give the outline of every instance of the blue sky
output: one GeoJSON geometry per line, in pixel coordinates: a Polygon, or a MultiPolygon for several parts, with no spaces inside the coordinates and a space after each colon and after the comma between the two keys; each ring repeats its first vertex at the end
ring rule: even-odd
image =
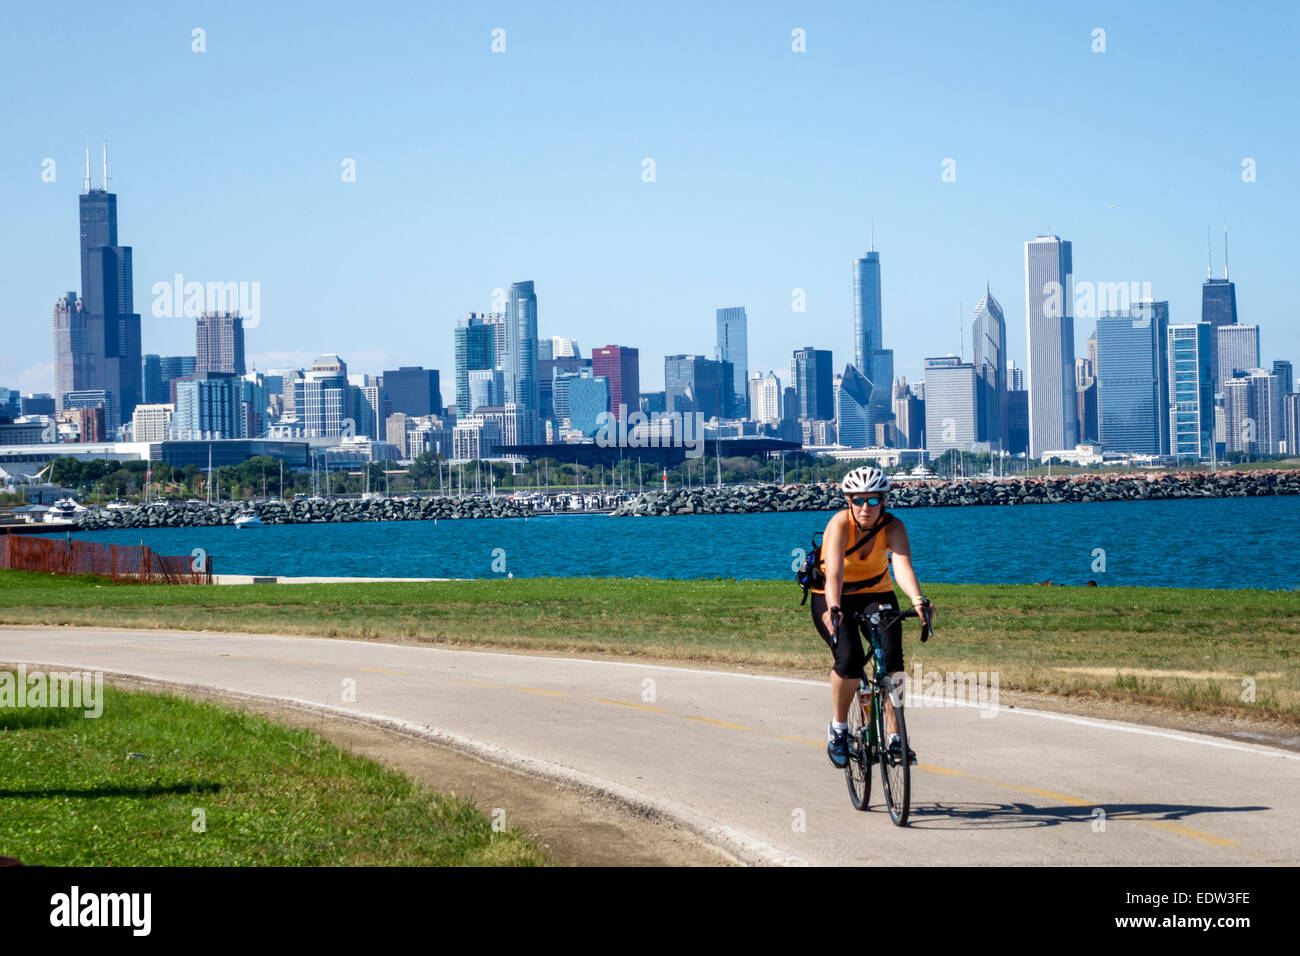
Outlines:
{"type": "MultiPolygon", "coordinates": [[[[584,353],[608,343],[639,347],[643,388],[662,387],[664,354],[714,352],[714,309],[744,304],[750,319],[750,369],[786,374],[792,348],[832,348],[838,370],[851,358],[851,260],[865,251],[872,218],[883,271],[884,334],[899,373],[918,380],[923,356],[970,349],[969,317],[987,281],[1007,313],[1011,357],[1025,364],[1024,241],[1049,230],[1073,242],[1076,281],[1149,282],[1176,322],[1198,319],[1209,224],[1219,276],[1226,220],[1241,320],[1261,326],[1262,360],[1300,359],[1300,278],[1282,240],[1300,219],[1292,43],[1300,18],[1294,5],[1165,3],[967,5],[830,3],[442,4],[314,3],[27,4],[10,9],[0,44],[0,77],[7,95],[0,131],[0,201],[3,205],[0,386],[52,391],[51,307],[60,291],[79,288],[77,201],[87,138],[98,186],[99,142],[107,137],[122,241],[134,248],[136,302],[147,352],[193,353],[192,320],[153,317],[151,285],[181,272],[187,280],[260,282],[261,323],[247,334],[247,350],[262,369],[337,351],[355,372],[418,363],[452,373],[452,330],[459,315],[491,308],[493,289],[531,278],[537,285],[541,334],[575,337],[584,353]],[[807,312],[791,311],[792,289],[806,289],[807,312]],[[493,29],[505,29],[505,53],[491,51],[493,29]],[[794,29],[806,31],[806,53],[791,51],[794,29]],[[342,182],[343,160],[356,160],[356,182],[342,182]],[[44,159],[55,159],[56,182],[41,181],[44,159]],[[206,52],[192,52],[193,29],[205,30],[206,52]],[[1245,158],[1255,160],[1256,182],[1241,181],[1245,158]],[[655,182],[642,181],[643,159],[655,160],[655,182]],[[1105,29],[1105,52],[1093,52],[1095,28],[1105,29]],[[940,180],[947,158],[955,161],[956,181],[940,180]]],[[[1079,349],[1094,323],[1076,321],[1079,349]]]]}

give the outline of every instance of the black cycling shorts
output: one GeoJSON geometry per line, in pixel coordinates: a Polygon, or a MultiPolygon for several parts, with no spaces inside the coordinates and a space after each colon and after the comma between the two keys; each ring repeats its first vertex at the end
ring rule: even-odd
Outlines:
{"type": "MultiPolygon", "coordinates": [[[[821,617],[828,606],[824,594],[813,593],[810,604],[814,625],[834,655],[834,672],[842,677],[851,679],[861,677],[866,663],[866,652],[864,648],[865,626],[851,620],[849,616],[873,603],[899,608],[895,592],[891,589],[886,591],[845,593],[841,597],[840,639],[836,645],[832,634],[826,631],[821,617]]],[[[885,655],[886,669],[891,673],[903,671],[902,634],[902,621],[897,621],[882,633],[881,642],[885,655]]]]}

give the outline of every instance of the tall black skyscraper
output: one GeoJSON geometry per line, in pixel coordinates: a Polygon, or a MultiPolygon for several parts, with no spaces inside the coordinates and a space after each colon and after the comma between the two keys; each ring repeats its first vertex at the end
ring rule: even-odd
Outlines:
{"type": "MultiPolygon", "coordinates": [[[[105,426],[110,432],[132,416],[135,406],[142,401],[142,361],[140,316],[133,311],[132,248],[118,245],[116,195],[107,191],[108,167],[105,149],[103,182],[98,190],[90,187],[89,153],[86,160],[85,193],[79,197],[80,217],[81,298],[77,330],[66,320],[61,326],[57,309],[55,326],[56,376],[59,382],[59,402],[64,392],[101,389],[113,394],[112,408],[106,410],[105,426]]],[[[71,315],[77,307],[68,305],[66,296],[59,302],[66,314],[71,315]]]]}
{"type": "Polygon", "coordinates": [[[1224,388],[1218,377],[1218,339],[1217,328],[1226,325],[1234,325],[1238,323],[1235,293],[1235,285],[1228,279],[1227,248],[1227,232],[1225,226],[1225,275],[1221,280],[1212,277],[1212,262],[1207,260],[1207,278],[1203,286],[1201,320],[1210,324],[1210,367],[1214,394],[1221,394],[1224,388]]]}

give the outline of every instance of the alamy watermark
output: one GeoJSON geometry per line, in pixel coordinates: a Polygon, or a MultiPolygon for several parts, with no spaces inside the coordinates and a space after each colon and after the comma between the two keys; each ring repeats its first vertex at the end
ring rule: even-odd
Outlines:
{"type": "Polygon", "coordinates": [[[1134,328],[1144,328],[1150,326],[1152,310],[1152,290],[1150,281],[1092,282],[1085,279],[1076,283],[1073,274],[1066,274],[1065,283],[1050,281],[1043,285],[1043,315],[1047,318],[1063,318],[1067,303],[1072,305],[1071,316],[1075,318],[1098,318],[1103,313],[1130,313],[1134,328]]]}
{"type": "Polygon", "coordinates": [[[684,413],[675,412],[646,414],[638,410],[629,414],[625,404],[620,403],[617,419],[611,412],[602,412],[597,417],[598,428],[595,434],[595,445],[604,448],[614,447],[631,449],[681,447],[686,449],[685,458],[701,457],[704,445],[704,416],[702,412],[684,413]]]}
{"type": "Polygon", "coordinates": [[[199,282],[195,281],[186,282],[182,273],[177,273],[170,282],[165,280],[154,283],[151,290],[154,297],[151,314],[158,318],[197,318],[204,313],[238,313],[243,319],[242,325],[245,330],[257,327],[260,322],[260,281],[199,282]]]}
{"type": "Polygon", "coordinates": [[[27,672],[26,665],[19,664],[16,672],[0,671],[0,708],[61,708],[82,709],[86,718],[99,718],[103,711],[103,672],[80,671],[44,673],[40,671],[27,672]]]}
{"type": "Polygon", "coordinates": [[[952,672],[924,671],[918,661],[914,666],[911,681],[913,688],[906,696],[906,705],[916,707],[973,706],[979,708],[981,717],[994,717],[998,713],[1000,676],[999,672],[952,672]]]}

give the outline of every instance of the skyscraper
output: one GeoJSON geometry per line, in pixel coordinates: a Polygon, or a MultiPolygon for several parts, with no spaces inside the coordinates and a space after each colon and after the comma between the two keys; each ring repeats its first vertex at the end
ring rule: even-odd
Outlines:
{"type": "Polygon", "coordinates": [[[937,457],[949,450],[969,451],[976,438],[977,379],[975,365],[962,362],[958,356],[925,358],[925,448],[931,457],[937,457]]]}
{"type": "Polygon", "coordinates": [[[671,414],[701,412],[705,419],[730,417],[732,407],[731,390],[734,379],[729,363],[710,360],[700,355],[677,354],[665,357],[665,377],[666,411],[671,414]]]}
{"type": "Polygon", "coordinates": [[[1074,333],[1071,296],[1072,244],[1055,236],[1041,236],[1025,244],[1025,254],[1029,413],[1029,455],[1036,458],[1046,451],[1073,449],[1077,442],[1074,378],[1074,333]]]}
{"type": "Polygon", "coordinates": [[[859,371],[870,378],[875,369],[873,363],[876,352],[882,348],[883,336],[881,282],[881,270],[878,252],[873,249],[863,257],[853,260],[854,343],[855,347],[854,364],[859,371]]]}
{"type": "Polygon", "coordinates": [[[1258,327],[1253,325],[1220,325],[1214,332],[1216,341],[1217,369],[1215,380],[1222,394],[1225,384],[1239,374],[1244,374],[1251,370],[1261,366],[1258,327]]]}
{"type": "Polygon", "coordinates": [[[975,309],[972,331],[973,344],[972,363],[975,369],[977,397],[976,440],[989,443],[991,447],[1000,450],[1005,448],[1007,443],[1006,424],[1006,327],[1002,308],[986,286],[986,292],[975,309]]]}
{"type": "Polygon", "coordinates": [[[610,396],[610,409],[617,421],[622,417],[620,405],[625,406],[626,413],[637,411],[639,398],[639,349],[625,346],[609,345],[593,349],[591,353],[591,369],[594,376],[603,377],[608,381],[610,396]]]}
{"type": "Polygon", "coordinates": [[[1177,458],[1208,459],[1211,455],[1214,427],[1214,411],[1210,357],[1211,326],[1204,322],[1183,324],[1171,324],[1168,328],[1169,393],[1170,397],[1170,454],[1177,458]]]}
{"type": "MultiPolygon", "coordinates": [[[[477,370],[489,370],[502,367],[496,348],[497,329],[504,328],[503,324],[490,322],[482,314],[470,313],[460,319],[454,333],[455,386],[457,413],[463,417],[473,412],[468,381],[468,373],[477,370]]],[[[493,404],[504,402],[504,396],[498,396],[493,404]]]]}
{"type": "Polygon", "coordinates": [[[537,370],[537,337],[538,309],[533,280],[511,284],[507,309],[507,351],[505,367],[506,404],[514,403],[522,406],[519,443],[532,444],[535,440],[536,420],[540,412],[537,370]]]}
{"type": "Polygon", "coordinates": [[[748,376],[747,353],[747,317],[744,307],[717,308],[716,315],[717,337],[716,357],[718,361],[730,362],[733,370],[733,379],[730,386],[733,398],[731,415],[744,418],[748,416],[748,399],[747,386],[748,376]]]}
{"type": "Polygon", "coordinates": [[[1293,366],[1290,360],[1274,360],[1272,364],[1272,373],[1278,377],[1281,394],[1285,395],[1293,392],[1293,366]]]}
{"type": "Polygon", "coordinates": [[[413,418],[431,415],[441,415],[443,411],[440,392],[439,371],[417,367],[402,366],[395,370],[385,370],[382,374],[382,391],[387,395],[389,414],[401,412],[413,418]]]}
{"type": "Polygon", "coordinates": [[[873,386],[853,364],[847,365],[835,394],[836,424],[839,444],[851,448],[871,447],[874,443],[874,420],[870,409],[873,386]]]}
{"type": "Polygon", "coordinates": [[[835,418],[834,395],[834,377],[831,351],[816,349],[810,346],[794,351],[791,362],[790,381],[796,392],[798,407],[798,418],[808,420],[829,420],[835,418]]]}
{"type": "Polygon", "coordinates": [[[750,417],[760,424],[778,424],[782,419],[782,390],[779,378],[770,370],[765,376],[756,373],[748,382],[750,417]]]}
{"type": "Polygon", "coordinates": [[[243,320],[239,313],[221,312],[203,312],[196,319],[196,360],[195,371],[200,374],[208,372],[220,372],[243,376],[246,371],[243,320]]]}
{"type": "Polygon", "coordinates": [[[1254,368],[1224,384],[1224,399],[1227,452],[1251,458],[1279,454],[1283,431],[1282,412],[1282,398],[1277,377],[1263,368],[1254,368]]]}
{"type": "Polygon", "coordinates": [[[1168,302],[1144,300],[1129,310],[1101,313],[1096,327],[1097,361],[1096,365],[1098,434],[1105,451],[1151,455],[1169,454],[1168,302]]]}
{"type": "Polygon", "coordinates": [[[1207,277],[1202,290],[1202,320],[1210,325],[1211,371],[1213,378],[1213,390],[1216,395],[1224,393],[1219,376],[1221,365],[1218,356],[1219,341],[1217,331],[1220,327],[1238,324],[1234,284],[1228,279],[1227,246],[1227,231],[1225,226],[1225,253],[1224,276],[1221,280],[1213,278],[1207,240],[1207,277]]]}
{"type": "MultiPolygon", "coordinates": [[[[118,245],[116,195],[108,192],[108,166],[105,148],[103,181],[99,189],[91,189],[88,150],[86,158],[85,193],[79,197],[82,310],[76,322],[68,321],[68,342],[60,340],[59,313],[56,309],[56,376],[64,382],[63,390],[103,389],[114,396],[111,409],[106,409],[105,427],[110,436],[121,423],[129,419],[142,398],[142,358],[139,315],[134,313],[132,248],[118,245]],[[84,330],[84,338],[76,342],[78,325],[84,330]],[[65,371],[61,375],[57,366],[66,363],[65,371]]],[[[67,316],[68,320],[79,315],[70,307],[67,316]]]]}

